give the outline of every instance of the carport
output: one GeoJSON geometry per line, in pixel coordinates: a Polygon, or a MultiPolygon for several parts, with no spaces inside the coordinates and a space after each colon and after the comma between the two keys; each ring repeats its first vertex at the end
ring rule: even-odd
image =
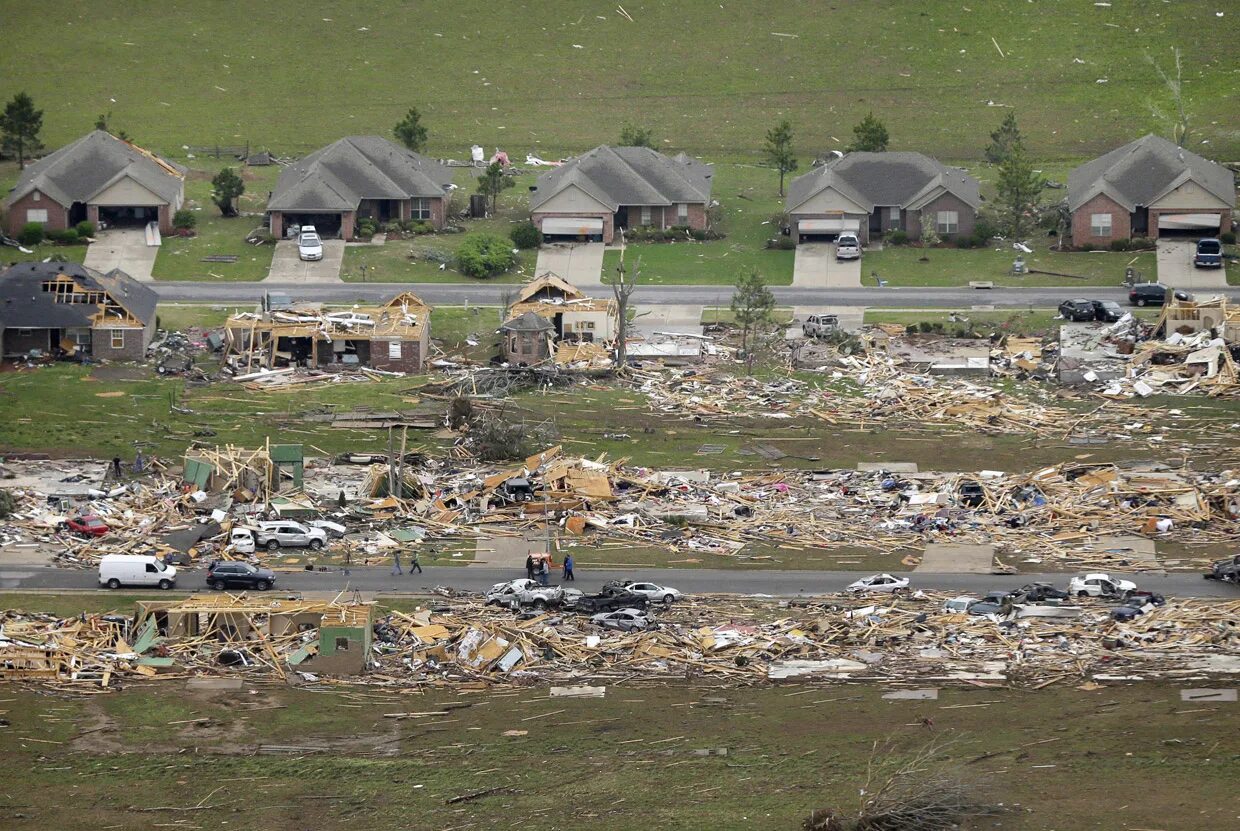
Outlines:
{"type": "Polygon", "coordinates": [[[797,222],[798,242],[828,242],[833,241],[842,233],[849,233],[860,234],[860,220],[847,218],[821,218],[819,219],[802,219],[797,222]]]}
{"type": "Polygon", "coordinates": [[[1179,214],[1159,214],[1158,219],[1159,237],[1168,236],[1197,237],[1218,235],[1221,224],[1221,216],[1217,213],[1181,213],[1179,214]]]}
{"type": "Polygon", "coordinates": [[[549,242],[603,242],[603,219],[596,217],[548,217],[543,219],[541,229],[544,239],[549,242]]]}

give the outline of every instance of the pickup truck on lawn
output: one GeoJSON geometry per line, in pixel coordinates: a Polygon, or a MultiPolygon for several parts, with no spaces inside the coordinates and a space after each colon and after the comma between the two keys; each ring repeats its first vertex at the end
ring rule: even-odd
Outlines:
{"type": "Polygon", "coordinates": [[[527,607],[538,609],[553,608],[568,605],[581,596],[581,592],[573,589],[566,590],[559,586],[542,586],[535,580],[523,578],[494,585],[486,594],[484,602],[488,605],[496,605],[515,610],[527,607]]]}

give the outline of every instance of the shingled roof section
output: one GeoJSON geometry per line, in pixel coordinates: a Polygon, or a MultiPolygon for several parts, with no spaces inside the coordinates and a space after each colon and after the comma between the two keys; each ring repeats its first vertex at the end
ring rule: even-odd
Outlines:
{"type": "Polygon", "coordinates": [[[828,187],[836,190],[870,212],[881,206],[915,209],[940,187],[976,209],[981,203],[978,181],[963,170],[947,167],[936,160],[917,152],[898,151],[894,152],[856,152],[834,159],[795,179],[789,184],[786,204],[791,212],[828,187]]]}
{"type": "Polygon", "coordinates": [[[72,279],[82,287],[106,292],[115,304],[122,307],[145,325],[155,315],[158,296],[153,290],[118,269],[105,274],[75,263],[41,262],[25,262],[16,264],[0,274],[0,328],[75,328],[92,326],[92,318],[99,310],[98,306],[84,303],[56,303],[53,294],[43,291],[43,283],[64,276],[72,279]]]}
{"type": "Polygon", "coordinates": [[[1140,206],[1147,206],[1169,191],[1190,179],[1208,192],[1235,207],[1235,176],[1227,168],[1182,148],[1167,139],[1149,134],[1074,169],[1068,178],[1068,206],[1072,211],[1102,192],[1130,211],[1140,206]]]}
{"type": "Polygon", "coordinates": [[[447,186],[452,183],[452,172],[447,166],[397,145],[379,136],[353,136],[341,139],[286,167],[281,173],[268,205],[268,210],[315,212],[355,211],[363,199],[443,198],[447,186]]]}
{"type": "Polygon", "coordinates": [[[8,205],[37,189],[67,208],[76,202],[88,203],[105,188],[125,175],[170,204],[175,204],[183,189],[186,169],[104,131],[96,130],[27,166],[6,200],[8,205]]]}
{"type": "Polygon", "coordinates": [[[539,177],[531,197],[531,210],[536,211],[540,205],[570,186],[575,185],[613,210],[623,206],[663,206],[681,203],[704,204],[710,202],[713,174],[712,166],[682,153],[672,158],[647,147],[612,147],[604,145],[572,159],[539,177]]]}

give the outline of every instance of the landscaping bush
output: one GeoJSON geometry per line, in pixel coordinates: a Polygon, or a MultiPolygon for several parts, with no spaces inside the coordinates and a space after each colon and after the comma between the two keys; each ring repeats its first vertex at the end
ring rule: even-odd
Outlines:
{"type": "Polygon", "coordinates": [[[972,236],[982,240],[981,246],[985,246],[998,232],[996,225],[988,216],[982,215],[977,215],[972,236]]]}
{"type": "Polygon", "coordinates": [[[1140,236],[1134,237],[1129,241],[1129,250],[1141,250],[1154,248],[1154,241],[1147,237],[1140,236]]]}
{"type": "Polygon", "coordinates": [[[1092,243],[1084,243],[1076,247],[1083,252],[1089,252],[1097,250],[1097,246],[1092,243]]]}
{"type": "Polygon", "coordinates": [[[790,236],[781,236],[773,239],[768,239],[766,243],[766,248],[777,250],[795,250],[797,243],[795,239],[790,236]]]}
{"type": "Polygon", "coordinates": [[[516,247],[523,250],[536,248],[542,243],[542,234],[533,222],[527,221],[515,225],[510,231],[509,236],[516,247]]]}
{"type": "Polygon", "coordinates": [[[178,230],[187,231],[196,228],[197,219],[196,215],[190,210],[182,208],[176,211],[173,217],[173,227],[178,230]]]}
{"type": "Polygon", "coordinates": [[[19,236],[19,240],[23,245],[30,246],[34,246],[40,244],[43,240],[45,236],[44,227],[42,223],[33,222],[25,224],[19,236]]]}
{"type": "Polygon", "coordinates": [[[960,235],[953,238],[954,245],[959,249],[969,249],[977,247],[977,241],[971,236],[960,235]]]}
{"type": "Polygon", "coordinates": [[[456,267],[461,273],[471,277],[482,278],[491,277],[505,272],[515,264],[516,258],[510,241],[492,234],[475,234],[466,238],[456,250],[456,267]]]}
{"type": "Polygon", "coordinates": [[[50,241],[58,244],[67,245],[75,245],[79,243],[80,239],[76,229],[69,228],[64,230],[52,231],[46,233],[46,238],[50,241]]]}
{"type": "Polygon", "coordinates": [[[97,229],[95,223],[88,220],[84,220],[76,224],[75,229],[79,237],[94,237],[97,229]]]}
{"type": "Polygon", "coordinates": [[[1232,245],[1236,244],[1236,233],[1233,231],[1228,231],[1220,234],[1220,241],[1226,245],[1232,245]]]}
{"type": "Polygon", "coordinates": [[[1126,251],[1130,249],[1131,245],[1128,239],[1121,238],[1112,240],[1109,245],[1110,250],[1119,252],[1120,251],[1126,251]]]}
{"type": "Polygon", "coordinates": [[[417,220],[410,223],[407,230],[418,235],[434,233],[435,229],[434,225],[429,221],[423,220],[417,220]]]}
{"type": "Polygon", "coordinates": [[[404,225],[401,220],[390,220],[382,226],[384,232],[394,234],[402,233],[405,230],[404,225]]]}
{"type": "Polygon", "coordinates": [[[691,229],[689,232],[689,236],[696,241],[706,241],[713,238],[710,231],[702,229],[691,229]]]}
{"type": "Polygon", "coordinates": [[[975,248],[983,248],[988,246],[993,234],[976,228],[970,237],[971,246],[975,248]]]}
{"type": "Polygon", "coordinates": [[[896,230],[888,233],[886,240],[888,244],[895,246],[900,246],[908,244],[909,240],[909,235],[904,230],[896,230]]]}
{"type": "Polygon", "coordinates": [[[357,234],[362,237],[372,237],[378,230],[378,224],[376,220],[370,217],[365,217],[357,221],[356,226],[357,234]]]}

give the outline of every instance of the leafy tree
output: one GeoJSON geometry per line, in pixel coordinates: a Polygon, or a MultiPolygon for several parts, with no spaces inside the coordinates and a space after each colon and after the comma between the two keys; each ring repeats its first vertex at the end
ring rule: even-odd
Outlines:
{"type": "Polygon", "coordinates": [[[220,170],[212,180],[212,200],[221,211],[222,216],[228,217],[237,216],[237,209],[233,203],[245,192],[245,186],[243,180],[231,167],[225,167],[220,170]]]}
{"type": "Polygon", "coordinates": [[[748,370],[752,370],[754,356],[751,341],[751,336],[761,324],[771,322],[776,298],[767,286],[763,277],[755,270],[739,276],[731,301],[730,307],[737,323],[742,326],[742,350],[746,357],[748,370]]]}
{"type": "Polygon", "coordinates": [[[1021,241],[1036,223],[1039,211],[1039,203],[1046,180],[1034,171],[1021,145],[1015,145],[998,168],[999,177],[997,185],[1000,229],[1012,241],[1021,241]]]}
{"type": "Polygon", "coordinates": [[[514,265],[516,260],[511,241],[493,234],[472,234],[463,240],[456,252],[456,264],[459,271],[467,276],[481,278],[494,276],[506,271],[514,265]]]}
{"type": "Polygon", "coordinates": [[[42,125],[43,110],[35,110],[31,97],[22,91],[7,103],[0,117],[0,149],[16,154],[19,168],[24,167],[24,162],[28,156],[38,152],[43,147],[38,138],[42,125]]]}
{"type": "Polygon", "coordinates": [[[632,125],[625,125],[622,130],[620,136],[620,146],[631,147],[644,147],[653,148],[653,131],[649,128],[632,125]]]}
{"type": "Polygon", "coordinates": [[[985,150],[985,157],[990,163],[999,164],[1004,160],[1014,147],[1023,146],[1023,138],[1020,132],[1014,112],[1009,111],[1000,126],[990,134],[991,141],[985,150]]]}
{"type": "Polygon", "coordinates": [[[797,169],[797,161],[794,155],[792,146],[793,132],[789,120],[785,120],[766,133],[766,144],[764,148],[764,155],[769,165],[776,168],[779,172],[779,195],[784,197],[784,183],[785,175],[797,169]]]}
{"type": "Polygon", "coordinates": [[[491,214],[495,215],[497,211],[498,196],[502,191],[515,186],[515,181],[505,174],[503,167],[500,162],[494,161],[486,167],[478,179],[477,192],[490,198],[491,204],[491,214]]]}
{"type": "Polygon", "coordinates": [[[526,221],[513,226],[509,233],[510,238],[515,246],[520,249],[531,249],[536,248],[542,243],[542,235],[537,226],[532,221],[526,221]]]}
{"type": "Polygon", "coordinates": [[[400,143],[410,150],[416,152],[420,152],[425,148],[428,134],[427,129],[421,122],[420,112],[415,108],[411,108],[393,129],[393,133],[400,143]]]}
{"type": "Polygon", "coordinates": [[[192,211],[183,208],[176,211],[173,218],[173,227],[179,230],[192,230],[196,225],[197,220],[196,216],[192,211]]]}
{"type": "Polygon", "coordinates": [[[847,152],[883,152],[887,150],[889,135],[885,126],[871,111],[853,128],[854,140],[847,148],[847,152]]]}

